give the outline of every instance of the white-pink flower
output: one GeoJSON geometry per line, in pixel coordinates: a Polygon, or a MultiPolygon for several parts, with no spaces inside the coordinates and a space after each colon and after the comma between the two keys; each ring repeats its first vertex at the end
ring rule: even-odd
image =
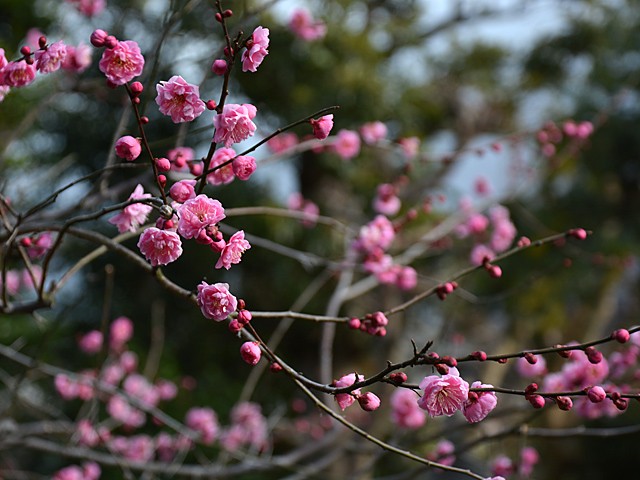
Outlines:
{"type": "Polygon", "coordinates": [[[199,98],[199,87],[186,82],[181,76],[177,75],[172,77],[167,81],[161,81],[156,86],[157,96],[155,100],[159,107],[160,112],[171,117],[171,120],[175,123],[189,122],[200,116],[205,110],[205,103],[199,98]]]}
{"type": "Polygon", "coordinates": [[[203,230],[218,223],[225,218],[224,209],[218,200],[210,199],[206,194],[200,194],[194,198],[185,201],[178,211],[179,218],[178,225],[178,233],[183,237],[188,239],[193,238],[197,238],[203,230]]]}
{"type": "Polygon", "coordinates": [[[137,245],[141,252],[152,266],[166,265],[176,260],[182,253],[182,249],[180,236],[175,232],[167,230],[161,230],[155,227],[151,227],[144,230],[140,237],[137,245]]]}
{"type": "Polygon", "coordinates": [[[245,251],[251,248],[250,243],[245,239],[243,229],[233,234],[222,250],[220,257],[215,266],[218,269],[223,267],[228,270],[232,264],[236,264],[240,263],[242,255],[245,251]]]}
{"type": "MultiPolygon", "coordinates": [[[[149,214],[152,210],[152,206],[142,203],[134,203],[123,208],[123,211],[108,220],[112,224],[117,226],[119,232],[122,233],[127,231],[134,232],[138,227],[146,222],[149,214]]],[[[148,193],[144,193],[144,187],[139,183],[129,197],[129,200],[143,199],[153,197],[148,193]]]]}
{"type": "Polygon", "coordinates": [[[221,185],[231,183],[235,178],[232,162],[229,161],[236,156],[236,152],[230,148],[221,148],[216,150],[212,158],[209,169],[217,167],[227,162],[230,162],[228,164],[222,167],[218,168],[207,176],[207,182],[213,185],[221,185]]]}
{"type": "MultiPolygon", "coordinates": [[[[463,414],[469,423],[476,423],[484,419],[497,405],[497,397],[494,392],[487,391],[485,392],[470,392],[468,398],[463,407],[463,414]]],[[[483,384],[478,380],[471,385],[471,388],[493,388],[493,385],[487,384],[483,384]]]]}
{"type": "Polygon", "coordinates": [[[457,411],[462,409],[464,404],[468,400],[469,384],[458,375],[448,374],[443,376],[433,375],[424,378],[418,387],[424,390],[423,396],[418,401],[418,405],[428,413],[432,417],[444,415],[451,416],[457,411]]]}
{"type": "Polygon", "coordinates": [[[35,65],[38,72],[45,73],[50,73],[56,71],[61,67],[64,60],[67,55],[67,47],[62,41],[58,41],[49,45],[45,50],[37,50],[35,53],[35,65]]]}
{"type": "Polygon", "coordinates": [[[205,317],[217,321],[221,321],[225,319],[237,309],[237,298],[231,294],[228,289],[229,285],[225,283],[208,284],[203,281],[198,286],[197,302],[202,312],[205,317]]]}
{"type": "Polygon", "coordinates": [[[215,116],[213,120],[215,129],[213,141],[217,143],[223,143],[225,147],[230,147],[233,143],[238,143],[253,135],[256,130],[256,125],[251,121],[256,115],[257,111],[256,107],[250,104],[225,104],[222,113],[215,116]]]}
{"type": "Polygon", "coordinates": [[[320,39],[326,35],[327,27],[323,22],[314,20],[309,12],[303,8],[299,8],[294,11],[288,25],[291,31],[299,38],[305,41],[312,41],[320,39]]]}
{"type": "Polygon", "coordinates": [[[249,71],[251,72],[255,72],[268,53],[269,39],[269,29],[259,26],[254,31],[251,38],[248,42],[246,50],[242,53],[242,68],[243,72],[249,71]]]}
{"type": "Polygon", "coordinates": [[[128,40],[126,41],[118,41],[114,48],[105,48],[99,64],[99,68],[105,75],[108,81],[115,85],[124,85],[142,73],[145,62],[138,45],[135,41],[128,40]]]}

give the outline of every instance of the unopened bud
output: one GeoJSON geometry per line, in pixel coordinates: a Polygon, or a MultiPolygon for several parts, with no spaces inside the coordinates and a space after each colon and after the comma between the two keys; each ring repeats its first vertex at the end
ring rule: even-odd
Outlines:
{"type": "Polygon", "coordinates": [[[381,403],[379,398],[374,394],[370,392],[366,392],[358,397],[357,399],[360,406],[363,410],[369,412],[374,411],[378,409],[381,403]]]}
{"type": "Polygon", "coordinates": [[[261,356],[261,351],[258,342],[246,342],[242,344],[240,349],[240,353],[243,360],[247,363],[253,366],[257,364],[260,360],[261,356]]]}
{"type": "Polygon", "coordinates": [[[395,385],[400,385],[406,382],[407,380],[407,375],[403,372],[395,372],[389,375],[389,381],[395,385]]]}

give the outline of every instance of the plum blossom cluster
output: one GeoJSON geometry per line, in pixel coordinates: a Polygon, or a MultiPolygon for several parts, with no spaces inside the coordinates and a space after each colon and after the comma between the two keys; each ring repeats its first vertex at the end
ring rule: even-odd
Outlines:
{"type": "MultiPolygon", "coordinates": [[[[348,407],[352,405],[357,401],[360,407],[365,411],[370,412],[378,409],[381,403],[378,396],[371,392],[362,393],[361,389],[355,389],[347,393],[338,393],[334,395],[334,397],[338,405],[343,411],[348,407]]],[[[364,376],[352,373],[343,376],[333,382],[332,386],[339,388],[350,387],[357,381],[359,382],[364,380],[364,376]]]]}
{"type": "Polygon", "coordinates": [[[90,18],[98,15],[104,11],[106,7],[106,0],[65,0],[71,4],[82,14],[90,18]]]}
{"type": "Polygon", "coordinates": [[[88,46],[81,44],[77,46],[66,45],[62,40],[48,44],[45,36],[37,31],[36,50],[32,52],[32,47],[25,45],[20,50],[21,58],[13,61],[8,60],[4,49],[0,47],[0,102],[7,95],[12,87],[23,87],[32,83],[36,77],[36,73],[47,74],[63,69],[72,72],[81,73],[91,64],[91,52],[88,46]]]}
{"type": "Polygon", "coordinates": [[[504,478],[508,478],[513,475],[517,475],[520,478],[526,479],[531,477],[534,468],[540,459],[540,455],[535,448],[528,446],[521,449],[519,455],[519,460],[515,460],[503,454],[496,456],[491,463],[492,474],[494,475],[493,479],[504,478]]]}
{"type": "Polygon", "coordinates": [[[548,122],[536,133],[536,139],[541,149],[542,154],[548,158],[554,157],[565,140],[570,149],[576,149],[585,142],[594,133],[594,126],[590,121],[577,122],[569,120],[558,126],[555,122],[548,122]]]}
{"type": "MultiPolygon", "coordinates": [[[[425,410],[431,417],[442,416],[451,416],[461,410],[469,423],[476,423],[484,419],[497,406],[497,397],[493,391],[478,391],[470,390],[469,384],[461,378],[456,368],[448,368],[448,373],[442,376],[436,375],[427,376],[421,381],[419,386],[423,391],[423,395],[417,402],[419,407],[425,410]]],[[[490,385],[486,385],[477,381],[472,384],[471,389],[494,388],[490,385]]]]}
{"type": "Polygon", "coordinates": [[[411,290],[417,285],[417,272],[411,267],[394,264],[392,257],[385,252],[391,247],[396,235],[395,228],[391,221],[385,215],[378,215],[370,222],[361,228],[358,236],[355,240],[353,246],[364,257],[363,266],[365,271],[374,274],[379,282],[383,284],[394,284],[403,290],[411,290]]]}

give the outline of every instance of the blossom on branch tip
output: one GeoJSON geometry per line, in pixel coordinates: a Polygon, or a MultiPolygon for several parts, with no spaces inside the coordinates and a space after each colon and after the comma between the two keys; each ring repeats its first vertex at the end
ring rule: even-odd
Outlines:
{"type": "Polygon", "coordinates": [[[182,253],[182,246],[180,236],[175,232],[168,230],[161,230],[155,227],[151,227],[144,230],[140,237],[137,245],[141,252],[152,266],[166,265],[178,259],[182,253]]]}
{"type": "Polygon", "coordinates": [[[181,76],[177,75],[172,77],[167,81],[161,81],[156,86],[157,95],[155,99],[161,113],[170,116],[173,123],[180,123],[193,121],[203,113],[205,109],[205,103],[199,98],[199,87],[186,82],[181,76]]]}
{"type": "Polygon", "coordinates": [[[309,121],[313,129],[313,134],[315,138],[319,140],[323,140],[327,138],[333,127],[333,114],[329,114],[321,117],[318,119],[310,119],[309,121]]]}
{"type": "Polygon", "coordinates": [[[268,53],[269,39],[269,29],[259,26],[254,31],[250,40],[247,41],[247,47],[242,56],[242,72],[256,72],[258,68],[268,53]]]}
{"type": "Polygon", "coordinates": [[[256,125],[251,121],[256,115],[257,111],[256,107],[250,104],[225,104],[221,113],[215,116],[213,120],[215,131],[213,141],[217,143],[223,143],[226,148],[230,147],[233,143],[238,143],[252,136],[256,130],[256,125]]]}
{"type": "Polygon", "coordinates": [[[228,270],[231,266],[231,264],[236,264],[240,263],[242,255],[245,251],[251,248],[251,246],[248,241],[244,238],[244,231],[240,230],[233,234],[222,250],[220,257],[215,266],[218,269],[223,267],[228,270]]]}
{"type": "Polygon", "coordinates": [[[256,169],[256,162],[254,157],[250,156],[237,156],[232,162],[232,169],[235,176],[239,179],[243,181],[247,181],[256,169]]]}
{"type": "Polygon", "coordinates": [[[230,148],[221,148],[216,150],[212,158],[209,168],[211,169],[216,168],[213,172],[207,175],[207,183],[214,185],[222,185],[231,183],[235,178],[233,167],[233,162],[229,162],[236,156],[236,152],[230,148]],[[224,167],[219,166],[229,161],[224,167]]]}
{"type": "Polygon", "coordinates": [[[197,302],[204,316],[215,321],[221,321],[225,319],[237,309],[237,298],[231,294],[228,289],[229,285],[225,283],[208,284],[203,281],[198,285],[197,302]]]}
{"type": "Polygon", "coordinates": [[[128,40],[126,41],[118,41],[114,47],[105,49],[99,62],[99,68],[105,75],[108,81],[115,85],[124,85],[142,73],[145,62],[138,45],[135,41],[128,40]]]}
{"type": "Polygon", "coordinates": [[[243,360],[250,365],[254,366],[258,363],[261,358],[261,351],[258,342],[253,342],[249,341],[242,344],[240,349],[240,353],[243,360]]]}

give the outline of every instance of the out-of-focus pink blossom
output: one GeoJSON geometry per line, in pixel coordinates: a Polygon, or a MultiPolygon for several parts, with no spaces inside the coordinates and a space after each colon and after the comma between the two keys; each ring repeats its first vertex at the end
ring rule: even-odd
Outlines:
{"type": "Polygon", "coordinates": [[[419,407],[417,402],[419,398],[413,390],[402,388],[398,388],[393,393],[391,397],[392,419],[395,424],[403,428],[412,429],[417,429],[426,423],[426,413],[419,407]]]}
{"type": "Polygon", "coordinates": [[[220,439],[221,446],[228,451],[235,451],[244,446],[249,446],[257,450],[263,450],[267,445],[267,422],[262,413],[259,405],[251,402],[240,402],[231,410],[231,419],[232,423],[231,427],[225,430],[220,439]]]}
{"type": "Polygon", "coordinates": [[[358,155],[361,144],[359,135],[354,131],[343,129],[338,132],[333,148],[336,153],[344,160],[349,160],[358,155]]]}
{"type": "Polygon", "coordinates": [[[128,161],[132,161],[136,159],[141,154],[142,148],[139,140],[131,136],[127,135],[120,138],[116,141],[115,147],[115,151],[117,156],[124,159],[128,161]]]}
{"type": "Polygon", "coordinates": [[[35,53],[35,65],[38,72],[45,73],[50,73],[58,70],[61,66],[67,54],[67,48],[63,41],[58,41],[51,44],[44,50],[39,49],[35,53]]]}
{"type": "Polygon", "coordinates": [[[199,98],[199,87],[186,82],[181,76],[177,75],[172,77],[167,81],[161,81],[156,86],[157,95],[155,99],[161,113],[170,116],[172,121],[176,123],[191,122],[201,115],[205,109],[205,103],[199,98]]]}
{"type": "Polygon", "coordinates": [[[5,54],[5,50],[2,48],[0,48],[0,71],[1,71],[7,66],[8,62],[8,61],[5,54]]]}
{"type": "Polygon", "coordinates": [[[289,149],[295,146],[298,142],[298,138],[296,134],[292,132],[284,132],[274,137],[267,141],[267,145],[273,153],[280,153],[289,149]]]}
{"type": "Polygon", "coordinates": [[[106,0],[67,0],[67,2],[73,4],[78,11],[84,15],[91,18],[92,17],[98,15],[104,11],[106,4],[106,0]]]}
{"type": "Polygon", "coordinates": [[[137,368],[138,364],[138,358],[136,353],[132,351],[126,350],[128,351],[123,351],[118,359],[119,365],[121,366],[125,373],[130,373],[134,372],[137,368]]]}
{"type": "Polygon", "coordinates": [[[78,423],[76,432],[77,431],[79,438],[78,443],[83,446],[94,447],[100,443],[100,436],[89,420],[85,419],[81,419],[78,423]]]}
{"type": "Polygon", "coordinates": [[[145,62],[138,45],[135,41],[128,40],[126,41],[118,41],[114,48],[105,48],[99,63],[99,68],[105,75],[108,81],[115,85],[124,85],[142,73],[145,62]]]}
{"type": "Polygon", "coordinates": [[[242,53],[242,72],[256,72],[258,68],[268,53],[269,39],[269,29],[259,26],[254,31],[245,51],[242,53]]]}
{"type": "Polygon", "coordinates": [[[395,238],[395,231],[393,225],[389,219],[382,215],[378,215],[370,222],[361,228],[354,245],[359,251],[366,253],[372,253],[379,249],[384,251],[388,249],[395,238]]]}
{"type": "Polygon", "coordinates": [[[146,420],[144,413],[131,405],[123,395],[113,395],[107,403],[107,413],[114,419],[129,427],[137,428],[143,426],[146,420]]]}
{"type": "Polygon", "coordinates": [[[87,44],[80,44],[76,46],[67,45],[67,53],[62,63],[62,68],[66,70],[78,73],[82,73],[90,66],[92,59],[92,50],[87,44]]]}
{"type": "MultiPolygon", "coordinates": [[[[125,207],[122,212],[109,219],[109,223],[116,225],[120,233],[128,231],[133,232],[141,225],[145,223],[153,207],[143,203],[134,203],[125,207]]],[[[127,200],[132,200],[143,199],[153,197],[148,193],[144,193],[144,189],[142,185],[138,184],[127,200]]]]}
{"type": "Polygon", "coordinates": [[[533,468],[539,461],[540,457],[539,453],[535,448],[531,447],[523,447],[520,453],[520,458],[519,473],[522,477],[527,478],[532,474],[533,468]]]}
{"type": "Polygon", "coordinates": [[[303,8],[297,8],[294,12],[290,20],[288,25],[291,31],[300,39],[308,42],[317,40],[322,38],[326,35],[327,27],[323,22],[314,20],[309,11],[303,8]]]}
{"type": "Polygon", "coordinates": [[[243,229],[233,234],[222,250],[220,257],[215,266],[217,269],[225,267],[228,271],[232,264],[236,264],[240,263],[242,255],[245,251],[251,248],[250,243],[245,239],[243,229]]]}
{"type": "Polygon", "coordinates": [[[309,228],[315,226],[319,213],[319,207],[313,201],[304,198],[301,193],[295,192],[290,195],[288,199],[287,205],[289,209],[303,212],[305,214],[305,218],[301,222],[304,226],[309,228]]]}
{"type": "Polygon", "coordinates": [[[95,354],[101,351],[103,341],[103,337],[102,332],[96,330],[92,330],[81,337],[78,343],[80,348],[84,353],[91,354],[95,354]]]}
{"type": "Polygon", "coordinates": [[[167,157],[172,164],[172,169],[178,171],[186,170],[187,165],[187,161],[194,160],[195,156],[195,153],[193,149],[188,147],[177,147],[172,149],[167,152],[167,157]]]}
{"type": "Polygon", "coordinates": [[[437,443],[435,450],[428,455],[429,459],[437,462],[444,465],[449,466],[453,465],[455,461],[455,447],[453,443],[447,440],[442,440],[437,443]]]}
{"type": "Polygon", "coordinates": [[[211,408],[203,407],[202,408],[194,407],[189,410],[186,415],[185,424],[190,428],[200,434],[201,441],[206,445],[210,445],[214,442],[218,435],[219,427],[217,416],[215,412],[211,408]]]}
{"type": "Polygon", "coordinates": [[[237,298],[231,294],[228,289],[229,285],[225,283],[208,284],[203,281],[198,286],[198,291],[197,298],[198,304],[202,312],[205,317],[217,321],[221,321],[225,319],[237,309],[237,298]]]}
{"type": "Polygon", "coordinates": [[[20,60],[16,62],[13,61],[8,63],[0,72],[0,84],[10,87],[22,87],[34,82],[36,71],[35,65],[28,65],[25,60],[20,60]]]}
{"type": "MultiPolygon", "coordinates": [[[[12,296],[17,294],[20,288],[21,277],[21,273],[15,270],[6,270],[6,284],[4,285],[8,294],[12,296]]],[[[0,275],[0,289],[3,285],[2,280],[2,275],[0,275]]]]}
{"type": "Polygon", "coordinates": [[[112,438],[109,443],[110,449],[117,453],[118,453],[128,460],[140,462],[145,462],[151,460],[154,454],[154,442],[152,438],[147,435],[135,435],[130,437],[117,436],[112,438]]]}
{"type": "Polygon", "coordinates": [[[442,376],[434,375],[426,377],[422,380],[419,386],[424,391],[423,395],[418,401],[418,405],[428,413],[432,417],[444,415],[451,416],[457,411],[462,409],[464,404],[468,400],[469,384],[458,375],[448,374],[442,376]]]}
{"type": "Polygon", "coordinates": [[[65,374],[57,374],[54,379],[54,384],[56,389],[58,393],[63,399],[67,400],[71,400],[77,398],[78,394],[78,388],[77,383],[65,374]]]}
{"type": "Polygon", "coordinates": [[[214,117],[214,121],[215,132],[213,141],[217,143],[223,143],[226,148],[230,147],[233,143],[238,143],[252,136],[256,130],[256,126],[252,121],[257,112],[256,107],[250,104],[225,104],[222,112],[214,117]]]}
{"type": "Polygon", "coordinates": [[[401,201],[397,196],[395,187],[391,184],[386,183],[378,186],[377,189],[377,195],[373,202],[373,207],[376,212],[388,216],[392,216],[398,213],[401,207],[401,201]]]}
{"type": "Polygon", "coordinates": [[[485,245],[483,244],[478,244],[473,247],[470,256],[470,260],[472,264],[478,266],[483,265],[485,261],[491,261],[495,256],[495,252],[485,245]]]}
{"type": "Polygon", "coordinates": [[[387,135],[388,130],[385,124],[379,121],[373,121],[375,122],[364,123],[360,128],[360,134],[362,138],[365,143],[370,145],[375,144],[385,139],[387,135]]]}
{"type": "Polygon", "coordinates": [[[417,137],[407,137],[398,139],[398,144],[399,144],[405,156],[408,160],[415,158],[418,152],[420,145],[420,139],[417,137]]]}
{"type": "Polygon", "coordinates": [[[155,227],[149,227],[142,232],[137,245],[141,252],[150,263],[154,266],[166,265],[173,262],[179,258],[182,253],[182,244],[179,235],[175,232],[167,230],[161,230],[155,227]]]}
{"type": "Polygon", "coordinates": [[[224,209],[218,200],[211,199],[203,193],[194,198],[185,201],[178,211],[179,216],[178,229],[178,233],[183,237],[189,239],[198,237],[203,230],[210,226],[213,226],[225,218],[224,209]]]}
{"type": "Polygon", "coordinates": [[[520,375],[527,378],[539,376],[543,375],[547,372],[546,361],[543,356],[536,356],[536,363],[532,364],[524,358],[519,358],[517,361],[517,370],[520,375]]]}
{"type": "Polygon", "coordinates": [[[120,316],[113,320],[110,326],[109,341],[110,348],[114,351],[120,351],[124,346],[133,336],[133,322],[128,318],[124,316],[120,316]]]}
{"type": "Polygon", "coordinates": [[[155,387],[143,376],[139,374],[134,373],[127,376],[123,383],[123,390],[132,397],[137,399],[144,404],[150,407],[156,407],[160,399],[155,387]]]}
{"type": "MultiPolygon", "coordinates": [[[[0,85],[0,102],[2,102],[6,96],[10,91],[10,86],[0,85]]],[[[2,82],[2,74],[0,71],[0,82],[2,82]]]]}
{"type": "Polygon", "coordinates": [[[155,388],[158,395],[161,400],[170,400],[176,397],[178,389],[175,383],[165,379],[160,379],[155,383],[155,388]]]}
{"type": "Polygon", "coordinates": [[[27,252],[30,258],[35,259],[43,257],[52,247],[54,243],[53,235],[49,232],[44,232],[31,238],[31,245],[27,248],[27,252]]]}
{"type": "MultiPolygon", "coordinates": [[[[470,392],[467,400],[463,406],[463,414],[469,423],[476,423],[484,419],[497,405],[497,397],[494,392],[487,391],[485,392],[470,392]]],[[[483,384],[478,380],[471,385],[471,388],[493,388],[493,385],[487,384],[483,384]]]]}
{"type": "Polygon", "coordinates": [[[412,290],[416,287],[417,283],[417,271],[412,267],[408,266],[404,266],[399,269],[395,283],[402,290],[408,291],[412,290]]]}

